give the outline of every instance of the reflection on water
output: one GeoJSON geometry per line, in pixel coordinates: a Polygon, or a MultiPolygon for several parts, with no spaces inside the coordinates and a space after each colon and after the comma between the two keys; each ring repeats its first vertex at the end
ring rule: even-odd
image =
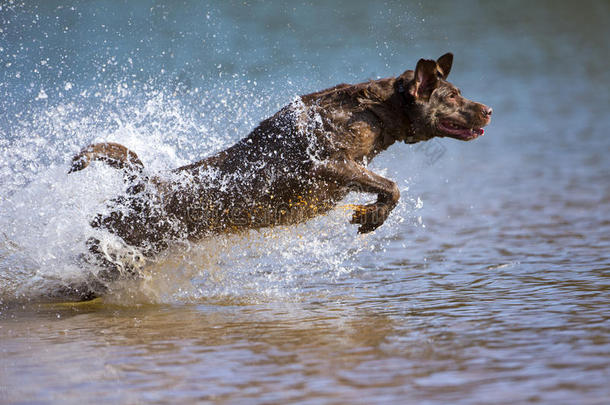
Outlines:
{"type": "Polygon", "coordinates": [[[3,313],[2,336],[5,364],[2,380],[11,397],[29,401],[51,392],[65,399],[81,399],[84,391],[109,403],[130,398],[160,401],[226,400],[230,402],[254,398],[262,402],[340,398],[344,401],[385,396],[389,398],[432,399],[456,402],[475,396],[493,402],[520,402],[537,398],[560,399],[565,392],[603,396],[608,347],[607,318],[602,308],[605,301],[598,288],[576,280],[553,284],[551,274],[513,276],[516,266],[507,265],[464,276],[413,270],[399,284],[393,270],[380,269],[375,277],[359,286],[358,298],[347,296],[302,296],[301,302],[274,302],[240,305],[217,300],[195,305],[123,307],[100,302],[89,304],[31,304],[26,308],[10,308],[3,313]],[[21,387],[20,380],[25,373],[39,381],[36,387],[21,387]],[[37,356],[22,356],[24,349],[37,356]],[[492,270],[494,277],[484,276],[492,270]]]}
{"type": "MultiPolygon", "coordinates": [[[[322,393],[332,393],[336,380],[334,373],[340,365],[349,365],[345,378],[349,378],[349,369],[363,366],[386,351],[391,352],[391,347],[384,348],[388,336],[393,330],[393,320],[384,314],[358,314],[347,306],[334,303],[330,308],[320,303],[310,303],[305,306],[294,304],[272,304],[238,307],[218,303],[197,306],[167,307],[114,308],[105,304],[65,307],[46,306],[37,310],[48,317],[48,321],[41,323],[39,318],[29,319],[7,322],[12,340],[16,341],[40,333],[46,335],[42,342],[31,342],[33,351],[50,345],[53,349],[18,367],[36,367],[39,373],[57,372],[69,381],[102,390],[120,383],[124,375],[129,375],[130,383],[105,399],[113,402],[113,395],[128,399],[130,392],[150,391],[152,395],[160,390],[171,389],[178,390],[177,397],[184,400],[207,399],[236,399],[255,395],[271,401],[279,390],[303,388],[306,383],[322,393]],[[56,360],[70,356],[63,362],[64,366],[56,371],[56,360]],[[78,353],[70,352],[76,343],[79,347],[78,353]],[[304,381],[313,374],[318,374],[315,380],[304,381]]],[[[2,380],[9,384],[18,382],[19,373],[7,373],[2,380]]],[[[12,345],[7,345],[7,353],[13,353],[12,345]]],[[[53,387],[39,387],[44,391],[53,387]]]]}
{"type": "Polygon", "coordinates": [[[71,7],[51,2],[2,4],[0,16],[0,403],[90,402],[111,403],[241,402],[256,403],[607,403],[610,350],[610,143],[608,49],[610,7],[607,2],[441,2],[414,4],[350,1],[324,6],[306,3],[253,5],[225,1],[221,5],[190,2],[176,6],[131,2],[110,5],[97,1],[71,7]],[[69,305],[39,301],[47,281],[83,271],[73,261],[87,236],[87,220],[116,189],[121,180],[100,168],[70,178],[64,174],[71,154],[92,140],[116,140],[135,149],[150,170],[163,172],[229,145],[298,92],[399,73],[423,56],[434,57],[450,50],[457,56],[450,79],[469,97],[494,107],[494,119],[484,137],[469,143],[439,140],[447,150],[433,163],[417,147],[395,146],[376,160],[371,168],[398,181],[402,191],[401,206],[374,235],[357,236],[341,209],[308,224],[206,241],[160,259],[140,285],[126,287],[98,302],[69,305]]]}

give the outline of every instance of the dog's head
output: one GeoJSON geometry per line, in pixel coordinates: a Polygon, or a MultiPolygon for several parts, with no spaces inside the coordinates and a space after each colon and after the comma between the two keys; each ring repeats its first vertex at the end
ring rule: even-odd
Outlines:
{"type": "Polygon", "coordinates": [[[415,71],[407,71],[398,77],[396,91],[400,92],[408,105],[407,112],[415,137],[414,141],[426,140],[436,136],[441,137],[450,137],[461,140],[468,141],[483,135],[483,127],[489,124],[492,112],[491,108],[483,104],[472,101],[462,97],[460,90],[446,80],[451,70],[453,58],[452,53],[448,53],[435,60],[419,59],[415,71]]]}

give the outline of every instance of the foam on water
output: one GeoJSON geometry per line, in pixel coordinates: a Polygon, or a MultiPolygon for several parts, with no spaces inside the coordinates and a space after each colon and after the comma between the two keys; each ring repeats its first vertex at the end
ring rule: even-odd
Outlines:
{"type": "MultiPolygon", "coordinates": [[[[66,174],[72,155],[90,143],[106,141],[118,142],[137,152],[149,172],[163,176],[168,170],[205,157],[235,142],[240,137],[232,131],[226,131],[226,123],[251,122],[252,110],[247,108],[249,93],[243,96],[235,90],[233,102],[221,103],[226,109],[220,117],[218,106],[210,102],[215,95],[194,95],[189,106],[167,91],[130,88],[121,84],[107,90],[84,91],[71,99],[52,106],[47,98],[40,107],[21,114],[12,134],[3,137],[0,153],[0,182],[2,191],[0,205],[0,281],[2,285],[0,300],[29,300],[47,297],[60,285],[81,279],[100,270],[80,259],[87,251],[85,241],[92,236],[102,240],[104,247],[123,260],[131,260],[139,255],[114,235],[90,227],[89,223],[96,214],[108,209],[104,202],[126,191],[120,172],[96,162],[83,171],[66,174]],[[205,114],[214,109],[213,118],[205,114]]],[[[204,300],[216,297],[232,300],[258,300],[273,295],[291,296],[299,293],[304,280],[331,282],[358,267],[349,259],[364,249],[374,248],[377,242],[369,236],[356,236],[355,227],[348,224],[351,210],[339,207],[328,215],[294,227],[278,227],[210,238],[194,243],[181,241],[144,268],[142,281],[113,284],[109,298],[120,303],[143,301],[163,302],[204,300]]],[[[403,220],[413,206],[404,200],[386,226],[403,220]]],[[[369,199],[373,197],[351,196],[350,203],[369,199]]]]}

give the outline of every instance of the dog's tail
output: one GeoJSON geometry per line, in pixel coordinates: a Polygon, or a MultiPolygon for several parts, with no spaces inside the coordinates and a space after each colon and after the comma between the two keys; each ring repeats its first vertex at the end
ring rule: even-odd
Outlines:
{"type": "Polygon", "coordinates": [[[129,177],[141,174],[144,167],[142,162],[134,152],[117,143],[107,142],[89,145],[73,158],[71,166],[68,173],[79,171],[87,167],[93,161],[102,161],[112,167],[118,169],[123,170],[129,177]]]}

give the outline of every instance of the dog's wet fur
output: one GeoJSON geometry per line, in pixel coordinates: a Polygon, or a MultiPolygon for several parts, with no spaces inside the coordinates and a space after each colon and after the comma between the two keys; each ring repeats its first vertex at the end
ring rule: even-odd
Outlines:
{"type": "MultiPolygon", "coordinates": [[[[490,122],[491,108],[464,98],[455,86],[446,81],[451,69],[453,57],[449,52],[436,60],[420,59],[414,71],[409,69],[396,78],[388,78],[352,85],[344,84],[300,97],[263,122],[246,137],[230,148],[200,161],[177,169],[164,178],[146,175],[142,163],[135,153],[118,144],[102,143],[89,146],[74,157],[70,172],[81,170],[97,159],[123,171],[129,187],[126,194],[108,202],[109,214],[95,216],[90,225],[111,232],[146,257],[153,257],[177,240],[197,240],[209,235],[263,227],[298,223],[329,211],[350,192],[374,193],[378,199],[373,203],[355,207],[351,222],[358,225],[358,233],[368,233],[381,226],[398,202],[400,193],[396,183],[367,169],[364,165],[395,142],[416,143],[436,137],[448,137],[468,141],[483,134],[483,127],[490,122]]],[[[99,240],[91,238],[88,243],[93,260],[104,268],[95,282],[66,287],[62,294],[77,299],[88,299],[104,293],[106,283],[127,274],[137,278],[137,269],[119,271],[117,262],[102,252],[99,240]]]]}

